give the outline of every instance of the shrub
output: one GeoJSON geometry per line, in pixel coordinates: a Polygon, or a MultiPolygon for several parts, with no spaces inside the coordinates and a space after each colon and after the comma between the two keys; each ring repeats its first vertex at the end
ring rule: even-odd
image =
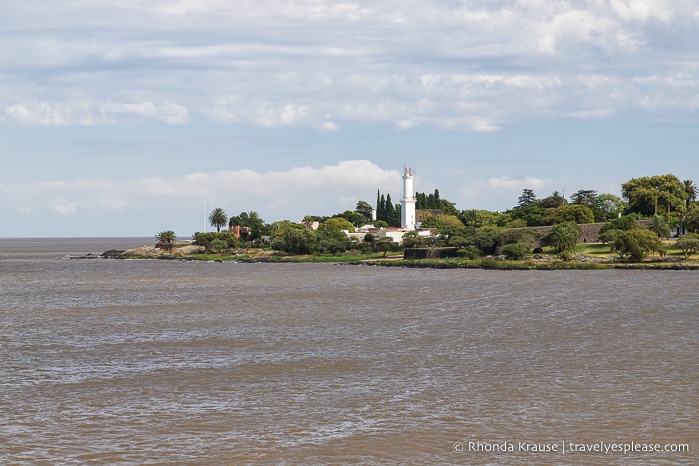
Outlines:
{"type": "Polygon", "coordinates": [[[485,255],[494,254],[496,251],[498,246],[502,244],[501,241],[502,235],[505,230],[501,228],[489,226],[486,226],[478,229],[472,239],[474,246],[479,249],[482,254],[485,255]]]}
{"type": "Polygon", "coordinates": [[[358,251],[362,254],[368,254],[372,252],[372,244],[367,242],[362,242],[357,245],[357,247],[358,251]]]}
{"type": "Polygon", "coordinates": [[[699,251],[699,234],[695,233],[689,233],[679,238],[674,245],[683,252],[685,259],[688,259],[690,255],[694,254],[695,252],[699,251]]]}
{"type": "Polygon", "coordinates": [[[656,252],[664,257],[666,251],[664,245],[658,236],[648,229],[637,228],[620,232],[615,241],[615,248],[621,257],[627,257],[634,261],[641,261],[652,252],[656,252]]]}
{"type": "Polygon", "coordinates": [[[627,230],[634,229],[638,227],[637,220],[640,219],[640,215],[633,213],[612,220],[601,227],[600,234],[602,234],[608,230],[627,230]]]}
{"type": "Polygon", "coordinates": [[[510,243],[502,247],[500,251],[508,260],[518,260],[523,258],[526,252],[527,245],[520,243],[510,243]]]}
{"type": "Polygon", "coordinates": [[[321,252],[325,252],[330,253],[334,255],[343,252],[347,250],[347,244],[345,241],[341,241],[336,239],[324,239],[319,242],[319,247],[321,252]]]}
{"type": "Polygon", "coordinates": [[[514,243],[519,243],[525,247],[525,252],[529,252],[542,236],[538,231],[530,228],[523,228],[521,229],[513,229],[502,232],[500,242],[504,245],[514,243]]]}
{"type": "Polygon", "coordinates": [[[574,253],[570,251],[566,250],[559,253],[559,257],[562,261],[567,262],[571,262],[574,258],[574,253]]]}
{"type": "Polygon", "coordinates": [[[607,230],[599,234],[599,238],[600,242],[609,246],[612,253],[615,251],[615,241],[619,234],[623,230],[613,229],[607,229],[607,230]]]}
{"type": "Polygon", "coordinates": [[[234,233],[227,231],[221,232],[209,232],[205,233],[197,232],[194,235],[194,239],[193,244],[203,246],[208,251],[218,252],[211,246],[214,241],[218,242],[216,247],[222,250],[236,248],[240,242],[234,233]]]}
{"type": "Polygon", "coordinates": [[[468,246],[462,249],[458,250],[457,255],[460,257],[466,258],[467,259],[472,260],[480,256],[480,252],[475,246],[471,245],[468,246]]]}
{"type": "Polygon", "coordinates": [[[481,258],[480,265],[481,267],[486,268],[496,268],[498,264],[496,260],[491,257],[487,257],[482,259],[481,258]]]}
{"type": "Polygon", "coordinates": [[[216,253],[220,253],[228,248],[228,243],[222,239],[216,238],[210,242],[209,247],[210,250],[216,253]]]}

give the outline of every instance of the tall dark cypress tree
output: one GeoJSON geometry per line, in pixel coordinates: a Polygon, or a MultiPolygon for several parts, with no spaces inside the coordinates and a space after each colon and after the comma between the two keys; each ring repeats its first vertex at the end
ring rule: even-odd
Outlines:
{"type": "Polygon", "coordinates": [[[386,220],[390,227],[391,226],[396,226],[395,215],[395,210],[391,200],[390,194],[387,194],[386,197],[385,205],[386,213],[387,220],[386,220]]]}
{"type": "Polygon", "coordinates": [[[377,220],[381,220],[385,221],[390,224],[389,220],[387,218],[386,200],[383,194],[381,194],[380,197],[377,210],[377,220]]]}

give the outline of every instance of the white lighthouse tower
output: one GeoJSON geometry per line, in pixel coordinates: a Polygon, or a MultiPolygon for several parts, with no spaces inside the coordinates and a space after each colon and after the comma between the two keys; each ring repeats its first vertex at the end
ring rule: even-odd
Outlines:
{"type": "Polygon", "coordinates": [[[416,200],[414,196],[413,185],[413,181],[414,177],[412,168],[409,166],[404,167],[403,182],[403,196],[401,200],[401,225],[404,230],[415,230],[415,210],[416,200]]]}

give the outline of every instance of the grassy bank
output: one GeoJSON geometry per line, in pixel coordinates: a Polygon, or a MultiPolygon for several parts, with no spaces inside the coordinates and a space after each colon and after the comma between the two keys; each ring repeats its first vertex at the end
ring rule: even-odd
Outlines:
{"type": "Polygon", "coordinates": [[[464,258],[405,260],[402,253],[393,253],[384,257],[383,253],[360,254],[355,251],[340,254],[290,255],[263,249],[256,249],[219,254],[209,253],[185,254],[162,254],[155,257],[134,255],[122,257],[126,259],[140,259],[151,258],[179,260],[258,262],[283,263],[347,263],[352,264],[418,268],[472,268],[508,270],[601,270],[614,268],[633,269],[686,270],[699,270],[699,253],[685,260],[681,251],[672,247],[674,242],[667,242],[668,250],[665,258],[651,257],[641,262],[621,261],[617,254],[611,252],[608,246],[600,243],[589,244],[581,243],[576,246],[574,260],[564,260],[551,248],[544,248],[543,254],[528,254],[523,260],[504,260],[492,257],[469,259],[464,258]]]}

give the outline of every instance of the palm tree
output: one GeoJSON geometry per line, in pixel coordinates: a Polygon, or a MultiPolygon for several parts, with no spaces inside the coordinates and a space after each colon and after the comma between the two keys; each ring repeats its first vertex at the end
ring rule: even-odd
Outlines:
{"type": "Polygon", "coordinates": [[[304,216],[302,223],[306,229],[311,229],[313,225],[314,221],[312,217],[309,215],[304,216]]]}
{"type": "Polygon", "coordinates": [[[651,224],[648,226],[649,230],[650,230],[657,234],[659,238],[664,239],[669,238],[672,230],[670,223],[662,216],[655,215],[652,220],[651,224]]]}
{"type": "Polygon", "coordinates": [[[687,210],[691,202],[696,201],[699,194],[699,190],[692,180],[683,180],[686,205],[687,210]]]}
{"type": "Polygon", "coordinates": [[[225,212],[222,208],[215,208],[210,214],[208,219],[211,226],[217,228],[217,232],[220,232],[220,228],[226,225],[228,220],[227,216],[225,212]]]}
{"type": "Polygon", "coordinates": [[[166,230],[158,233],[155,235],[155,239],[161,244],[165,245],[168,250],[172,250],[172,245],[176,239],[176,235],[174,231],[170,230],[166,230]]]}
{"type": "Polygon", "coordinates": [[[561,195],[558,191],[554,191],[551,195],[544,200],[544,206],[551,208],[556,208],[566,204],[566,201],[561,195]]]}
{"type": "Polygon", "coordinates": [[[574,250],[577,243],[577,239],[583,234],[580,228],[575,222],[563,222],[553,226],[549,232],[548,236],[552,242],[553,247],[560,252],[574,250]]]}
{"type": "Polygon", "coordinates": [[[176,239],[176,235],[174,231],[170,230],[166,230],[166,231],[159,232],[155,237],[158,241],[165,243],[171,243],[175,241],[176,239]]]}

